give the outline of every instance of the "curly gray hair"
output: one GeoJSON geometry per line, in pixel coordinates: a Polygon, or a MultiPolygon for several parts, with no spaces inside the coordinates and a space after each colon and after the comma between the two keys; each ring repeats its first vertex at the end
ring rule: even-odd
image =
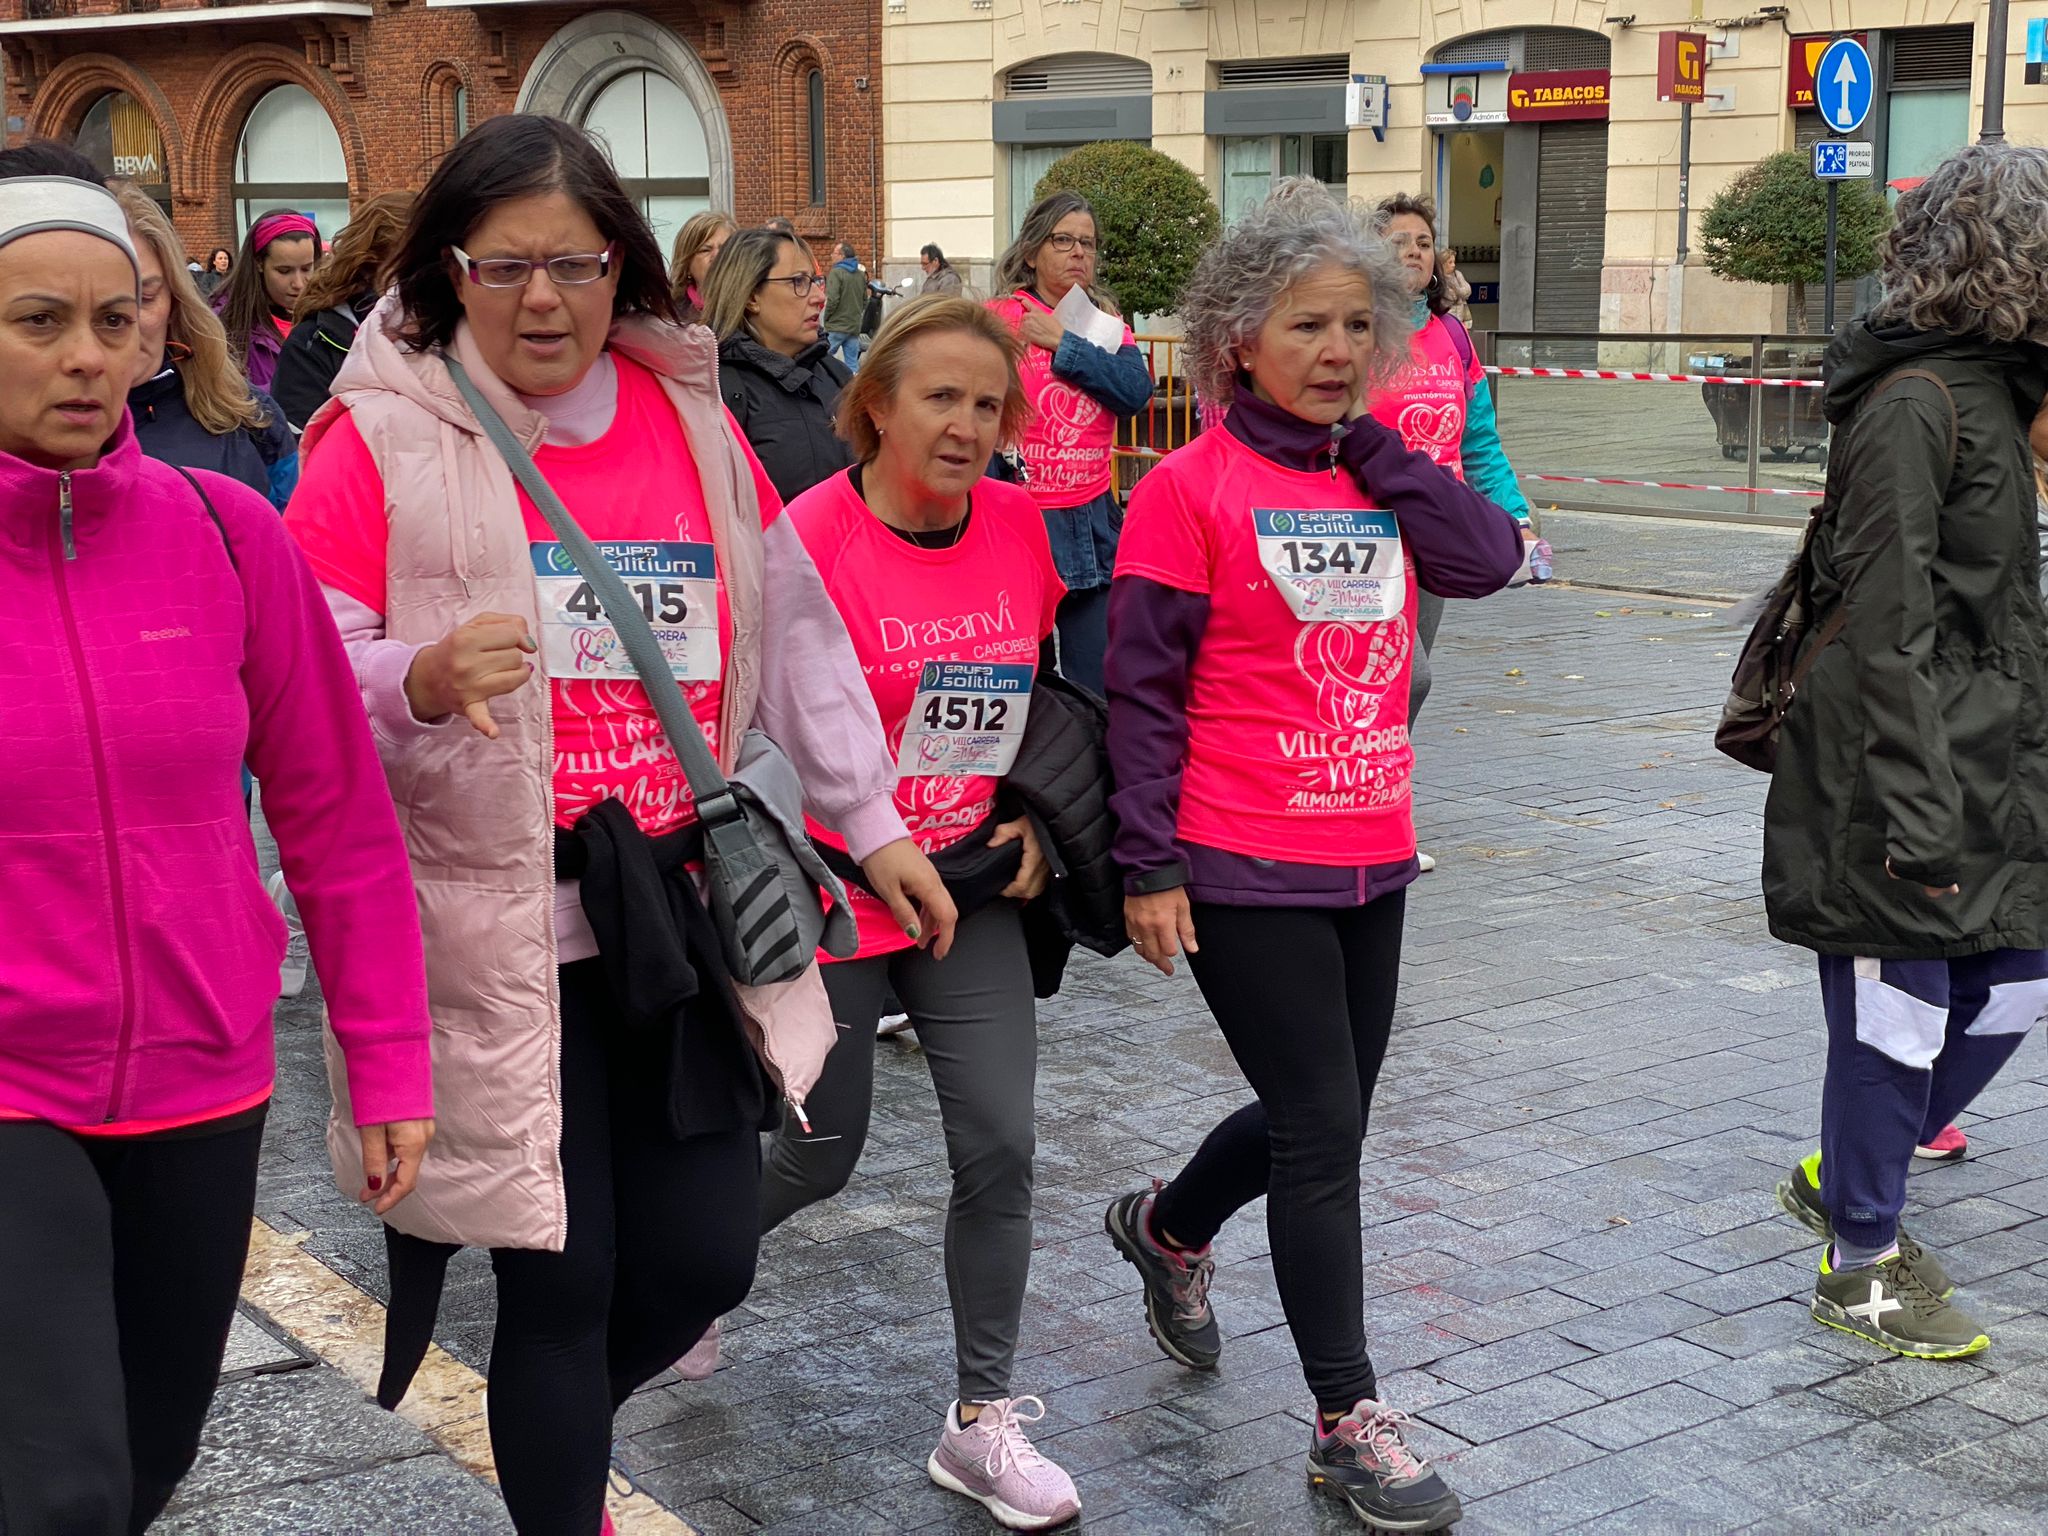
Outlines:
{"type": "Polygon", "coordinates": [[[2037,334],[2048,320],[2048,150],[1996,142],[1967,146],[1943,162],[1922,184],[1901,197],[1895,222],[1880,243],[1882,293],[1873,321],[2013,342],[2037,334]]]}
{"type": "Polygon", "coordinates": [[[1179,311],[1186,331],[1184,368],[1205,400],[1227,406],[1236,395],[1241,347],[1255,337],[1293,285],[1318,268],[1332,264],[1365,277],[1372,295],[1373,342],[1365,384],[1383,385],[1408,364],[1413,330],[1412,303],[1399,259],[1370,227],[1370,212],[1340,200],[1312,177],[1282,179],[1270,195],[1238,219],[1202,255],[1180,298],[1179,311]]]}

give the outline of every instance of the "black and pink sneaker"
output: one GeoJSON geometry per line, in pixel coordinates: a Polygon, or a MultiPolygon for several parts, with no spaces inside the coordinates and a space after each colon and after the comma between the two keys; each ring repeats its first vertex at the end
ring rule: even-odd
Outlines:
{"type": "Polygon", "coordinates": [[[1402,1431],[1410,1416],[1369,1397],[1361,1400],[1326,1434],[1315,1424],[1307,1468],[1311,1484],[1339,1494],[1364,1524],[1389,1532],[1438,1532],[1452,1527],[1462,1515],[1461,1503],[1429,1463],[1409,1447],[1402,1431]]]}
{"type": "Polygon", "coordinates": [[[1143,1278],[1148,1325],[1154,1339],[1169,1357],[1191,1369],[1214,1370],[1221,1355],[1220,1331],[1207,1298],[1216,1267],[1210,1246],[1197,1250],[1176,1250],[1155,1239],[1151,1222],[1158,1182],[1152,1191],[1128,1194],[1112,1203],[1105,1214],[1105,1229],[1118,1250],[1143,1278]]]}

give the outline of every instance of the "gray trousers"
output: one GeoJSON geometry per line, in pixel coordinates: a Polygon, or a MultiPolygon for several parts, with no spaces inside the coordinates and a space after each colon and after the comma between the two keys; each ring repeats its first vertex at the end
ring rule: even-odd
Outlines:
{"type": "Polygon", "coordinates": [[[1409,724],[1411,729],[1433,685],[1433,668],[1430,654],[1444,612],[1445,598],[1426,592],[1418,592],[1416,647],[1412,662],[1409,704],[1409,724]]]}
{"type": "Polygon", "coordinates": [[[954,1324],[960,1399],[983,1403],[1008,1396],[1032,1249],[1036,1020],[1031,978],[1017,905],[996,900],[961,921],[952,950],[943,962],[916,948],[874,958],[826,964],[823,975],[840,1036],[805,1107],[813,1129],[807,1136],[788,1118],[771,1142],[762,1179],[761,1230],[765,1234],[801,1208],[841,1192],[855,1170],[869,1128],[876,1034],[885,991],[893,989],[916,1028],[938,1096],[952,1182],[943,1253],[954,1324]]]}

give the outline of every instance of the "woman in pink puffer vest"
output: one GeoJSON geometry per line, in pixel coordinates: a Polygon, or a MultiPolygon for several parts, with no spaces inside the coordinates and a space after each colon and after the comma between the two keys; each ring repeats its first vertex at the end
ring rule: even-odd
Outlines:
{"type": "Polygon", "coordinates": [[[694,797],[637,672],[610,648],[611,627],[456,387],[450,363],[464,368],[577,522],[636,587],[698,728],[729,771],[744,735],[757,727],[788,755],[813,815],[840,834],[910,936],[947,952],[955,909],[894,807],[895,767],[843,622],[764,474],[721,406],[710,333],[678,322],[659,245],[603,154],[582,131],[557,119],[510,113],[484,121],[439,163],[393,260],[396,286],[367,321],[303,441],[307,467],[286,519],[322,582],[350,650],[409,843],[427,946],[441,1132],[418,1196],[391,1220],[392,1307],[380,1401],[396,1404],[425,1346],[446,1259],[458,1244],[490,1247],[498,1300],[487,1397],[492,1443],[507,1510],[521,1532],[591,1536],[600,1529],[614,1410],[747,1295],[758,1249],[759,1132],[801,1107],[836,1032],[816,966],[775,987],[739,987],[727,972],[693,875],[703,840],[694,797]]]}
{"type": "Polygon", "coordinates": [[[239,776],[245,758],[263,782],[266,814],[304,915],[354,1105],[353,1139],[369,1173],[352,1191],[385,1214],[411,1191],[434,1127],[419,928],[399,831],[343,653],[314,582],[265,498],[218,474],[189,475],[140,454],[124,401],[139,360],[136,256],[121,208],[103,188],[73,176],[64,153],[34,146],[0,156],[0,672],[9,738],[0,778],[0,1264],[0,1520],[9,1530],[119,1532],[148,1526],[192,1463],[221,1362],[249,1241],[261,1136],[274,1076],[272,1017],[286,932],[261,883],[239,776]]]}

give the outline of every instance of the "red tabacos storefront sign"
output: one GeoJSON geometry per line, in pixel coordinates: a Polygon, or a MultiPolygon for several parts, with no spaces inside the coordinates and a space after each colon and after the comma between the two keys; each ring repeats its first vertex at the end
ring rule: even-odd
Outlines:
{"type": "Polygon", "coordinates": [[[1512,122],[1534,122],[1581,119],[1605,119],[1609,116],[1610,72],[1606,70],[1576,70],[1512,74],[1508,86],[1508,119],[1512,122]]]}
{"type": "MultiPolygon", "coordinates": [[[[1821,55],[1835,38],[1833,34],[1796,35],[1790,38],[1787,74],[1788,90],[1788,105],[1796,109],[1816,110],[1814,73],[1821,55]]],[[[1844,34],[1867,48],[1869,35],[1859,32],[1844,34]]]]}

